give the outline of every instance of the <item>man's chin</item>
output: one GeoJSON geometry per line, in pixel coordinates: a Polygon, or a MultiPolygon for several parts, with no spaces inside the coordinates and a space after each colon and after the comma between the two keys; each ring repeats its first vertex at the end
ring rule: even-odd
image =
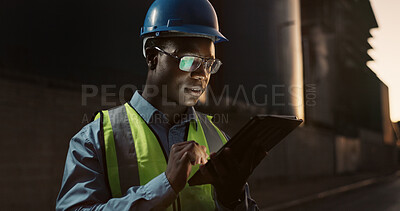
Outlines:
{"type": "Polygon", "coordinates": [[[196,96],[189,93],[184,92],[182,93],[181,94],[179,98],[179,105],[183,106],[187,106],[187,107],[196,105],[200,98],[200,96],[196,96]]]}
{"type": "Polygon", "coordinates": [[[198,100],[194,101],[190,101],[184,102],[184,105],[188,107],[195,106],[197,104],[198,100]]]}
{"type": "Polygon", "coordinates": [[[192,97],[186,97],[180,104],[188,107],[196,105],[199,99],[200,98],[192,97]]]}

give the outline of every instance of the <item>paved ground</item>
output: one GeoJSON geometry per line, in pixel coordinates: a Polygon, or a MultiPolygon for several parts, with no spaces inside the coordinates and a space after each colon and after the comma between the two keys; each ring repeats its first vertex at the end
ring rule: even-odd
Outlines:
{"type": "Polygon", "coordinates": [[[289,211],[299,211],[303,210],[312,211],[321,211],[319,210],[328,211],[330,210],[335,211],[339,210],[360,211],[400,211],[400,177],[392,180],[377,183],[366,187],[329,197],[319,200],[303,204],[284,210],[289,211]]]}
{"type": "MultiPolygon", "coordinates": [[[[361,200],[358,204],[356,198],[362,200],[364,195],[367,198],[374,195],[376,204],[382,205],[382,209],[375,209],[371,206],[371,210],[388,210],[392,206],[398,208],[398,201],[393,199],[400,199],[400,185],[398,180],[400,173],[387,172],[385,173],[366,173],[354,175],[346,175],[332,177],[314,178],[305,180],[287,181],[272,180],[261,184],[251,184],[252,194],[253,198],[256,199],[257,203],[262,210],[354,210],[362,204],[367,204],[361,200]],[[349,196],[350,192],[360,194],[349,196]],[[393,185],[390,185],[389,181],[393,181],[393,185]],[[354,204],[350,204],[347,202],[354,202],[354,204]],[[392,198],[387,196],[397,196],[392,198]],[[338,197],[343,195],[343,198],[338,197]]],[[[360,210],[369,210],[367,206],[360,210]]]]}

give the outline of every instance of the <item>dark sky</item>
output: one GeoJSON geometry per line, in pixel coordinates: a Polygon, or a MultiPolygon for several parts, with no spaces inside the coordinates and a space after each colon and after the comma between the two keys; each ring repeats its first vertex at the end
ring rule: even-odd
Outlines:
{"type": "Polygon", "coordinates": [[[144,78],[146,72],[144,60],[141,54],[141,42],[139,34],[146,12],[152,1],[143,1],[121,0],[113,1],[99,0],[93,1],[39,0],[35,1],[27,0],[2,0],[0,4],[0,67],[3,69],[54,78],[73,81],[80,83],[88,82],[105,83],[115,82],[120,83],[126,82],[129,77],[144,78]],[[119,78],[115,78],[115,73],[119,73],[119,78]]]}

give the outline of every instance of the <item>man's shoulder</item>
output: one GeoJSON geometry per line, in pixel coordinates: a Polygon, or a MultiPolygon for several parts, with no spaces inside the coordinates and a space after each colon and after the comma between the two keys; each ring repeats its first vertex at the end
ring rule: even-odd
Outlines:
{"type": "Polygon", "coordinates": [[[103,114],[105,113],[103,112],[108,112],[112,111],[116,109],[120,109],[125,106],[126,103],[119,105],[105,109],[97,110],[97,111],[93,113],[92,119],[95,120],[99,119],[102,115],[103,114]]]}
{"type": "Polygon", "coordinates": [[[96,119],[94,120],[82,127],[82,129],[72,137],[71,142],[80,142],[81,144],[85,144],[90,143],[94,144],[99,141],[98,140],[99,134],[101,130],[100,126],[101,122],[100,119],[96,119]]]}

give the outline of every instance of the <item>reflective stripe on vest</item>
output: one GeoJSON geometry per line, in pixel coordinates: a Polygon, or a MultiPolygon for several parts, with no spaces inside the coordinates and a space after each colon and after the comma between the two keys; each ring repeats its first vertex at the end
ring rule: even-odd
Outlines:
{"type": "MultiPolygon", "coordinates": [[[[159,140],[146,123],[134,109],[127,103],[126,104],[103,112],[103,124],[106,165],[110,189],[113,197],[121,197],[123,192],[125,194],[129,187],[134,186],[144,185],[158,175],[165,172],[167,164],[166,159],[166,155],[159,140]]],[[[195,115],[198,117],[197,128],[194,121],[190,122],[187,140],[194,140],[201,145],[206,146],[208,155],[210,152],[215,152],[226,142],[226,138],[222,133],[212,122],[210,116],[199,113],[195,115]]],[[[187,185],[180,193],[180,203],[182,210],[215,210],[215,205],[212,196],[212,190],[211,185],[191,186],[187,185]]],[[[190,178],[198,169],[198,165],[192,167],[190,178]]],[[[99,114],[96,119],[100,117],[99,114]]]]}

